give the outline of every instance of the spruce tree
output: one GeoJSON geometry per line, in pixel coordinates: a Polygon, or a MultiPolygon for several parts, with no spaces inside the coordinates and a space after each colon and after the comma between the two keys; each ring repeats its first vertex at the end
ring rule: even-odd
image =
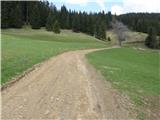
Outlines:
{"type": "Polygon", "coordinates": [[[58,21],[56,20],[53,26],[53,31],[54,33],[58,33],[58,35],[61,31],[60,30],[60,26],[58,21]]]}
{"type": "Polygon", "coordinates": [[[95,26],[95,37],[102,40],[106,40],[106,25],[103,21],[99,20],[98,20],[95,26]]]}
{"type": "Polygon", "coordinates": [[[41,25],[40,24],[40,18],[41,20],[40,15],[40,14],[39,10],[38,5],[36,2],[33,6],[31,13],[30,20],[30,22],[32,29],[40,29],[41,25]]]}
{"type": "Polygon", "coordinates": [[[10,11],[9,2],[7,1],[2,1],[1,4],[1,27],[4,28],[9,28],[10,27],[9,20],[9,9],[10,11]]]}
{"type": "Polygon", "coordinates": [[[67,25],[69,25],[69,29],[72,29],[72,12],[73,11],[69,10],[68,15],[67,25]]]}
{"type": "Polygon", "coordinates": [[[49,8],[48,10],[49,6],[49,3],[46,1],[40,1],[39,4],[40,17],[41,19],[40,18],[40,22],[41,28],[43,25],[44,27],[47,21],[47,18],[49,14],[49,8]]]}
{"type": "Polygon", "coordinates": [[[153,31],[152,36],[151,43],[150,47],[153,48],[157,48],[157,37],[156,32],[153,28],[153,31]]]}
{"type": "Polygon", "coordinates": [[[95,25],[95,29],[94,34],[95,38],[101,39],[100,38],[100,33],[99,26],[99,22],[97,21],[95,25]]]}
{"type": "Polygon", "coordinates": [[[22,18],[23,20],[22,15],[22,11],[20,3],[16,4],[14,11],[10,13],[13,15],[12,20],[12,27],[17,28],[21,28],[23,24],[23,22],[22,18]]]}
{"type": "Polygon", "coordinates": [[[108,13],[108,19],[110,23],[112,20],[112,15],[110,11],[108,13]]]}
{"type": "Polygon", "coordinates": [[[72,28],[73,32],[80,32],[80,22],[77,14],[76,14],[73,19],[72,28]]]}
{"type": "Polygon", "coordinates": [[[70,29],[70,16],[68,12],[66,22],[66,28],[69,29],[70,29]]]}
{"type": "Polygon", "coordinates": [[[158,48],[158,43],[159,45],[158,40],[156,36],[156,33],[154,28],[150,28],[148,33],[148,37],[146,39],[145,43],[148,47],[153,48],[158,48]]]}
{"type": "Polygon", "coordinates": [[[78,32],[76,24],[76,19],[74,17],[72,24],[72,31],[74,32],[78,32]]]}
{"type": "Polygon", "coordinates": [[[53,11],[50,11],[48,18],[47,16],[46,29],[48,31],[52,31],[53,29],[53,27],[55,20],[53,13],[53,11]]]}
{"type": "Polygon", "coordinates": [[[67,28],[67,18],[68,12],[67,8],[63,5],[61,8],[60,17],[60,24],[61,28],[67,28]]]}
{"type": "Polygon", "coordinates": [[[157,45],[158,47],[156,48],[160,49],[160,35],[159,38],[157,41],[157,45]]]}
{"type": "Polygon", "coordinates": [[[89,25],[89,33],[92,37],[94,34],[94,21],[92,16],[90,16],[89,25]]]}
{"type": "Polygon", "coordinates": [[[102,40],[106,40],[106,26],[105,22],[101,22],[100,26],[100,30],[101,38],[102,40]]]}

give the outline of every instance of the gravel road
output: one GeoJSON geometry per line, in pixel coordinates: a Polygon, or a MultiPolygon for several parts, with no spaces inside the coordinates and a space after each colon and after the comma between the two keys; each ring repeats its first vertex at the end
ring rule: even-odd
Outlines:
{"type": "Polygon", "coordinates": [[[101,74],[97,71],[89,64],[85,58],[85,54],[98,50],[96,49],[92,49],[90,50],[82,50],[67,52],[59,55],[48,60],[43,63],[33,71],[26,75],[17,82],[11,86],[1,91],[2,97],[2,119],[46,119],[44,120],[51,119],[64,120],[68,119],[75,120],[89,120],[120,119],[127,120],[131,118],[128,109],[128,104],[130,104],[126,98],[119,94],[116,90],[112,88],[110,83],[105,80],[104,79],[101,74]]]}

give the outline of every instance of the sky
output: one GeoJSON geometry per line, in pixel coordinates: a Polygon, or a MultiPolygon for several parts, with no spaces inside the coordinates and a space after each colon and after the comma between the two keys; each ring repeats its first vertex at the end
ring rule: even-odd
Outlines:
{"type": "Polygon", "coordinates": [[[49,2],[53,2],[54,6],[55,4],[56,6],[59,10],[61,6],[64,5],[69,9],[79,11],[94,12],[98,12],[103,10],[107,12],[110,11],[111,11],[112,14],[116,14],[115,13],[118,15],[131,12],[153,12],[160,13],[160,0],[48,0],[49,2]]]}

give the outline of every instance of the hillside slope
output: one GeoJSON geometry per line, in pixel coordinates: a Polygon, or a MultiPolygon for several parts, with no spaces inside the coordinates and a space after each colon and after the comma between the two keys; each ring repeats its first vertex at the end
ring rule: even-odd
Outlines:
{"type": "Polygon", "coordinates": [[[18,29],[3,29],[2,32],[2,84],[6,83],[9,80],[13,77],[20,74],[25,70],[33,66],[33,65],[45,60],[60,53],[65,51],[82,49],[91,48],[99,48],[106,47],[106,44],[103,42],[98,40],[93,37],[80,33],[73,33],[72,31],[66,30],[62,30],[62,34],[54,34],[53,32],[49,32],[44,29],[36,30],[31,29],[27,27],[28,28],[18,29]]]}

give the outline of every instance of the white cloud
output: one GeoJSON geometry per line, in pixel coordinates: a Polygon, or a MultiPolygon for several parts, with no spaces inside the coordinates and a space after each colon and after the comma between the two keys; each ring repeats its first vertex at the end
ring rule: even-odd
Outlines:
{"type": "Polygon", "coordinates": [[[85,5],[90,1],[88,0],[66,0],[65,2],[70,4],[74,4],[85,5]]]}
{"type": "Polygon", "coordinates": [[[119,15],[123,13],[123,8],[121,6],[117,5],[113,5],[111,8],[111,13],[114,14],[119,15]]]}
{"type": "Polygon", "coordinates": [[[101,10],[105,10],[105,1],[103,0],[96,0],[99,5],[101,8],[101,10]]]}
{"type": "MultiPolygon", "coordinates": [[[[95,2],[100,6],[101,10],[105,10],[105,0],[65,0],[65,2],[71,4],[76,4],[83,5],[87,5],[87,3],[91,2],[95,2]]],[[[63,1],[64,1],[64,0],[60,0],[63,1]]]]}
{"type": "MultiPolygon", "coordinates": [[[[109,5],[110,4],[114,6],[111,6],[111,10],[114,15],[116,11],[116,14],[119,14],[131,12],[156,12],[160,13],[160,0],[54,0],[55,1],[57,1],[65,4],[66,3],[75,5],[73,4],[75,4],[79,5],[84,6],[91,2],[97,3],[97,5],[100,6],[101,11],[102,10],[107,10],[105,4],[106,2],[109,5]],[[112,4],[115,3],[114,5],[112,4]]],[[[49,1],[53,1],[53,0],[49,0],[49,1]]],[[[87,7],[91,7],[93,6],[89,6],[87,7]]]]}
{"type": "Polygon", "coordinates": [[[116,14],[118,15],[123,13],[136,12],[155,12],[160,13],[160,1],[158,0],[123,0],[123,4],[121,6],[117,5],[113,5],[111,8],[112,15],[113,14],[117,13],[116,14]]]}
{"type": "Polygon", "coordinates": [[[160,1],[158,0],[123,0],[123,10],[125,13],[128,12],[160,12],[160,1]]]}

